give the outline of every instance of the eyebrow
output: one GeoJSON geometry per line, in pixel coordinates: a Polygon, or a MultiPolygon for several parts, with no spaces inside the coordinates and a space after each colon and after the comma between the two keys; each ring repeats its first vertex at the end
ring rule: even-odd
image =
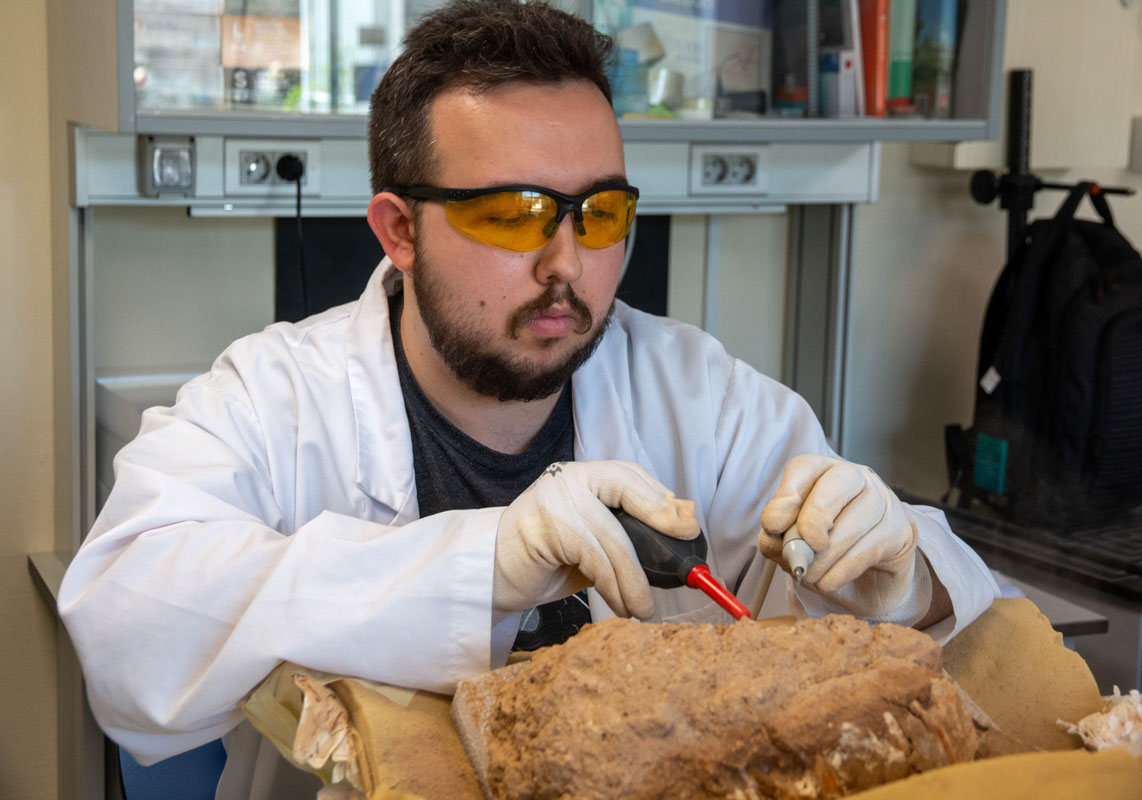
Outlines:
{"type": "Polygon", "coordinates": [[[581,194],[603,185],[609,184],[620,183],[629,184],[627,176],[620,173],[615,173],[597,178],[588,184],[582,187],[580,191],[571,194],[581,194]]]}

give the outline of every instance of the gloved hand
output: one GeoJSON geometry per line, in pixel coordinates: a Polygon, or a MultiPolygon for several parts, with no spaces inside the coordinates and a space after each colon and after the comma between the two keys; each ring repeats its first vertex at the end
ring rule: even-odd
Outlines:
{"type": "Polygon", "coordinates": [[[497,532],[492,606],[498,611],[521,611],[571,594],[592,585],[619,616],[652,617],[654,608],[650,587],[629,539],[609,508],[620,508],[665,534],[681,539],[693,539],[699,532],[692,501],[680,500],[637,464],[619,461],[555,462],[503,512],[497,532]]]}
{"type": "Polygon", "coordinates": [[[774,498],[763,508],[758,545],[765,556],[789,571],[782,558],[782,536],[795,521],[802,538],[814,552],[814,560],[804,574],[801,585],[821,595],[855,616],[910,625],[922,618],[931,601],[931,576],[916,547],[918,533],[898,498],[871,469],[836,458],[816,455],[801,455],[789,460],[774,498]]]}

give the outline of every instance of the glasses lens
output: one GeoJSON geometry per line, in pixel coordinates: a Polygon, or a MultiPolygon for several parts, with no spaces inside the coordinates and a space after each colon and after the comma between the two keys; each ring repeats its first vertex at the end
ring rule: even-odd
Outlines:
{"type": "Polygon", "coordinates": [[[584,231],[578,238],[588,248],[599,249],[608,247],[617,243],[627,236],[633,222],[636,208],[636,199],[633,194],[624,190],[605,190],[590,196],[583,202],[583,223],[584,231]]]}
{"type": "Polygon", "coordinates": [[[462,201],[450,201],[445,204],[447,218],[451,225],[464,234],[480,242],[518,252],[534,251],[544,246],[550,239],[545,234],[545,225],[555,217],[557,209],[553,199],[537,192],[525,191],[508,191],[484,195],[462,201]]]}

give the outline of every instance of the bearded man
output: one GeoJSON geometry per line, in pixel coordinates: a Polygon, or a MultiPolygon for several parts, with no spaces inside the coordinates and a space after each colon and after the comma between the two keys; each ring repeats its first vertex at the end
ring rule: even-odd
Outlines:
{"type": "Polygon", "coordinates": [[[218,797],[287,797],[282,782],[303,780],[299,771],[268,778],[277,754],[244,721],[238,703],[283,660],[336,674],[449,693],[459,681],[504,663],[509,651],[560,642],[589,621],[616,614],[658,621],[729,622],[727,614],[698,591],[652,589],[612,508],[621,508],[671,537],[707,536],[711,572],[744,598],[756,594],[765,557],[780,562],[782,534],[796,522],[814,557],[798,584],[781,572],[766,613],[845,613],[922,628],[943,640],[970,623],[998,593],[987,569],[933,510],[905,506],[870,469],[837,458],[807,404],[796,393],[759,374],[697,328],[633,310],[614,298],[639,194],[628,182],[607,76],[610,42],[581,20],[536,2],[462,0],[422,19],[374,92],[368,129],[373,196],[366,215],[386,254],[359,301],[241,339],[224,351],[208,373],[183,386],[173,407],[148,410],[137,438],[118,455],[115,488],[62,582],[59,608],[83,664],[92,710],[107,734],[146,764],[224,736],[230,753],[218,797]]]}

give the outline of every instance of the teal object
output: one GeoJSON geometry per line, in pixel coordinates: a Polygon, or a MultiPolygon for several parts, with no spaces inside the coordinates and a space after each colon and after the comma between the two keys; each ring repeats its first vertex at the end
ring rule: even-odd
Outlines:
{"type": "Polygon", "coordinates": [[[983,434],[978,434],[976,439],[975,458],[973,474],[974,486],[1003,495],[1005,488],[1006,469],[1008,454],[1008,441],[983,434]]]}
{"type": "Polygon", "coordinates": [[[887,98],[891,109],[895,100],[897,105],[910,102],[912,94],[912,76],[914,55],[917,0],[893,0],[890,4],[889,39],[889,68],[887,88],[887,98]]]}

